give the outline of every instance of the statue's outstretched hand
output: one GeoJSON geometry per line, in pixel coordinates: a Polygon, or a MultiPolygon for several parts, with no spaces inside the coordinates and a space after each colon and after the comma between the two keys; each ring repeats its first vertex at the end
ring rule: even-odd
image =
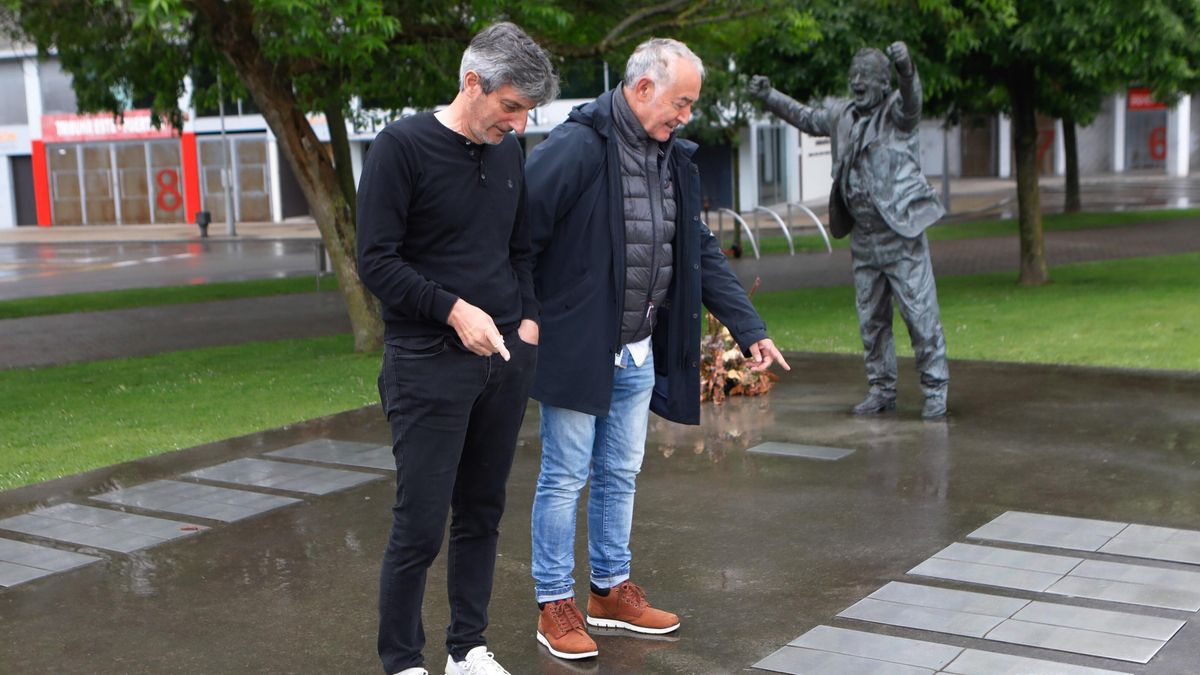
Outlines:
{"type": "Polygon", "coordinates": [[[770,81],[768,77],[761,75],[754,75],[750,82],[750,93],[758,98],[765,99],[772,89],[770,81]]]}
{"type": "Polygon", "coordinates": [[[906,45],[903,41],[895,41],[887,49],[887,54],[894,64],[898,74],[906,76],[913,72],[913,66],[909,52],[906,45]]]}

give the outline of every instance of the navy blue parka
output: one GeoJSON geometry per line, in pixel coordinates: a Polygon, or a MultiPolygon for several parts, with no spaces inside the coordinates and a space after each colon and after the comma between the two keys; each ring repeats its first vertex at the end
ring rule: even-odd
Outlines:
{"type": "MultiPolygon", "coordinates": [[[[571,111],[569,118],[533,149],[527,161],[528,216],[535,258],[534,285],[541,306],[538,363],[532,396],[543,403],[598,416],[607,416],[611,402],[615,355],[620,349],[621,300],[624,296],[624,224],[620,167],[612,110],[612,96],[621,95],[619,87],[571,111]]],[[[670,145],[669,170],[677,199],[673,279],[652,334],[656,382],[650,409],[664,418],[686,424],[699,424],[699,373],[702,302],[727,327],[742,350],[767,336],[765,327],[708,228],[701,220],[699,170],[690,158],[698,146],[678,138],[670,145]]]]}

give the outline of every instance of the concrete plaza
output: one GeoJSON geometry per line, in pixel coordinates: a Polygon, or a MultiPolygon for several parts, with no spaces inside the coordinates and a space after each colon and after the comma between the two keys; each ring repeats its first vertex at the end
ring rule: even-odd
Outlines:
{"type": "MultiPolygon", "coordinates": [[[[1077,549],[1093,523],[1051,519],[1051,545],[969,535],[1028,513],[1112,522],[1118,530],[1144,525],[1200,531],[1200,375],[955,362],[949,422],[922,423],[910,361],[903,362],[899,412],[875,418],[853,418],[844,412],[862,393],[861,361],[853,357],[789,354],[793,367],[769,396],[706,407],[702,427],[685,428],[654,421],[640,483],[634,535],[635,576],[656,604],[680,612],[684,626],[674,635],[648,640],[624,632],[601,633],[599,658],[570,664],[550,657],[533,639],[536,617],[529,575],[529,514],[539,452],[535,406],[530,409],[511,479],[488,636],[491,647],[513,673],[741,673],[818,626],[931,642],[952,653],[1013,655],[1045,661],[1054,673],[1075,666],[1125,673],[1193,674],[1200,659],[1200,623],[1196,623],[1198,564],[1077,549]],[[1108,621],[1095,644],[1070,640],[1039,649],[1023,637],[978,637],[952,623],[914,627],[905,619],[862,620],[839,615],[892,583],[993,595],[1017,606],[1099,610],[1108,621]],[[960,557],[947,551],[1065,560],[1067,569],[1103,563],[1164,578],[1063,593],[1012,579],[1017,562],[936,571],[938,559],[960,557]],[[748,452],[766,441],[852,450],[836,461],[748,452]],[[1182,628],[1152,638],[1120,636],[1122,630],[1138,633],[1141,621],[1182,628]],[[1112,595],[1112,587],[1135,586],[1128,595],[1112,595]],[[1130,642],[1130,651],[1105,651],[1130,642]]],[[[106,672],[375,673],[374,634],[378,564],[386,539],[392,490],[389,470],[319,453],[329,440],[364,443],[378,452],[389,436],[377,406],[1,493],[0,538],[96,557],[83,566],[0,589],[0,660],[6,672],[106,672]],[[45,508],[120,511],[174,521],[180,536],[124,553],[11,530],[13,521],[45,508]],[[120,506],[112,501],[156,480],[288,498],[265,513],[234,521],[181,515],[155,507],[120,506]],[[355,474],[361,478],[317,488],[261,480],[261,464],[285,465],[288,474],[320,468],[355,474]],[[249,485],[211,469],[239,459],[249,485]],[[310,452],[271,453],[311,441],[310,452]]],[[[444,658],[441,629],[447,621],[442,559],[430,573],[426,602],[429,663],[438,674],[444,658]]],[[[932,672],[875,660],[870,669],[798,670],[794,672],[932,672]]],[[[1040,625],[1038,633],[1088,630],[1040,625]]],[[[587,560],[582,537],[576,559],[587,560]]]]}

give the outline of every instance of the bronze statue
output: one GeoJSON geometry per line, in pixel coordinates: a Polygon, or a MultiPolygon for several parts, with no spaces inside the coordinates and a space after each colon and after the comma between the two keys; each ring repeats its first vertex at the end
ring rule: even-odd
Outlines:
{"type": "Polygon", "coordinates": [[[818,107],[806,106],[772,88],[767,77],[759,75],[751,80],[751,93],[762,99],[767,109],[809,135],[831,137],[834,180],[829,203],[830,229],[836,238],[850,234],[857,305],[869,390],[867,397],[851,410],[856,414],[873,414],[895,409],[897,372],[892,325],[892,299],[894,295],[910,334],[925,398],[922,416],[927,419],[942,419],[947,412],[948,364],[933,271],[924,230],[944,215],[944,209],[919,167],[918,132],[922,102],[920,79],[904,42],[894,42],[885,53],[869,47],[856,53],[849,72],[850,99],[838,99],[818,107]],[[891,92],[891,68],[895,65],[898,89],[891,92]]]}

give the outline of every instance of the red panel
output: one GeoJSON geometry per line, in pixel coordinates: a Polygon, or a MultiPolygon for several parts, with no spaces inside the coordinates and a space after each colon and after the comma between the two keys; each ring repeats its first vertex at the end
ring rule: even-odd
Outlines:
{"type": "Polygon", "coordinates": [[[196,138],[194,133],[186,132],[181,136],[182,159],[185,189],[185,214],[186,222],[195,223],[195,213],[202,209],[200,203],[200,192],[199,169],[196,138]]]}
{"type": "Polygon", "coordinates": [[[52,223],[52,212],[51,207],[50,184],[45,145],[42,140],[33,140],[31,153],[33,177],[34,181],[37,223],[41,227],[49,227],[52,223]]]}
{"type": "Polygon", "coordinates": [[[42,115],[42,141],[51,143],[62,142],[78,142],[108,140],[124,140],[162,138],[168,138],[175,134],[174,129],[166,123],[156,130],[151,123],[152,115],[150,110],[129,110],[124,112],[122,121],[117,121],[111,113],[87,114],[66,114],[42,115]]]}
{"type": "Polygon", "coordinates": [[[1157,101],[1153,96],[1150,88],[1142,87],[1128,88],[1127,107],[1128,110],[1165,110],[1169,107],[1164,103],[1157,101]]]}

